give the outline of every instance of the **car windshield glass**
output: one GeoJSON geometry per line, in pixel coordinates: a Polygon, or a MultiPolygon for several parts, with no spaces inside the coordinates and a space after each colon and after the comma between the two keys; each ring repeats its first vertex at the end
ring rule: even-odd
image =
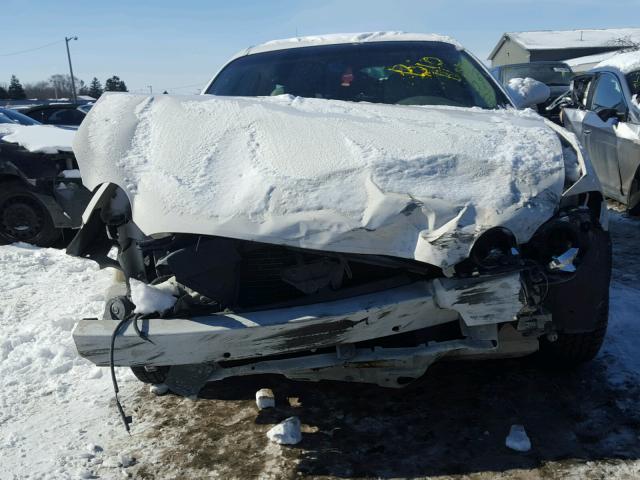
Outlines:
{"type": "Polygon", "coordinates": [[[567,65],[561,64],[526,64],[528,65],[510,66],[505,67],[505,81],[507,82],[513,78],[524,78],[529,77],[546,84],[550,86],[569,86],[573,74],[571,70],[567,65]]]}
{"type": "Polygon", "coordinates": [[[640,95],[640,70],[629,73],[626,76],[627,82],[632,95],[640,95]]]}
{"type": "Polygon", "coordinates": [[[11,123],[23,125],[39,125],[40,123],[27,116],[9,109],[0,109],[0,123],[11,123]]]}
{"type": "Polygon", "coordinates": [[[206,93],[227,96],[272,96],[284,94],[312,98],[408,105],[444,105],[493,109],[510,104],[493,79],[469,55],[450,44],[439,42],[373,42],[365,44],[332,45],[289,49],[243,56],[230,63],[216,78],[206,93]]]}

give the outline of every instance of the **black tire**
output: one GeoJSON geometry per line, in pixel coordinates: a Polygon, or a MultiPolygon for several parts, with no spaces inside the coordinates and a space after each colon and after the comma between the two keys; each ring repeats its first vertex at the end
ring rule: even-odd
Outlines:
{"type": "Polygon", "coordinates": [[[55,228],[51,217],[48,211],[26,185],[19,182],[8,182],[0,185],[0,243],[24,242],[43,247],[49,247],[60,237],[61,231],[55,228]]]}
{"type": "Polygon", "coordinates": [[[556,368],[571,368],[592,360],[598,353],[602,345],[607,330],[609,309],[609,293],[612,265],[612,247],[609,233],[597,227],[582,233],[583,237],[580,243],[586,248],[586,254],[583,258],[573,279],[567,282],[552,286],[548,292],[545,305],[553,315],[553,321],[558,331],[556,341],[552,342],[543,337],[540,341],[540,355],[543,361],[556,368]]]}
{"type": "Polygon", "coordinates": [[[607,291],[606,297],[597,309],[596,315],[598,316],[596,329],[592,332],[580,333],[559,333],[556,341],[550,343],[546,338],[541,339],[540,350],[541,359],[546,364],[561,368],[574,367],[590,361],[595,358],[602,346],[606,333],[608,324],[609,304],[609,296],[607,291]]]}
{"type": "Polygon", "coordinates": [[[629,196],[629,203],[628,207],[627,212],[630,216],[640,216],[640,177],[637,175],[633,181],[631,187],[631,192],[629,196]]]}
{"type": "Polygon", "coordinates": [[[159,384],[164,383],[169,371],[170,367],[166,366],[159,367],[154,367],[157,368],[153,371],[148,371],[143,367],[131,367],[131,369],[134,374],[141,382],[149,384],[159,384]]]}

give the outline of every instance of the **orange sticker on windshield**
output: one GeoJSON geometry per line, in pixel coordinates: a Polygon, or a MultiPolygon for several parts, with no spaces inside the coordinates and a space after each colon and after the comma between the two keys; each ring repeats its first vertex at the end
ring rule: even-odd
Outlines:
{"type": "Polygon", "coordinates": [[[400,74],[402,76],[408,76],[424,78],[442,77],[457,81],[461,81],[462,79],[460,75],[445,68],[444,63],[441,59],[434,57],[424,56],[417,62],[411,65],[397,64],[387,68],[387,70],[400,74]]]}

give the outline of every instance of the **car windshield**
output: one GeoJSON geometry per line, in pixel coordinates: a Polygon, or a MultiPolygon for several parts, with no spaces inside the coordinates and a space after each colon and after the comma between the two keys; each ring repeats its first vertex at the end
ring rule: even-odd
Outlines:
{"type": "Polygon", "coordinates": [[[355,44],[294,48],[250,55],[238,58],[223,69],[207,90],[208,94],[230,96],[272,96],[286,94],[303,97],[407,105],[444,105],[493,109],[509,105],[509,101],[491,78],[470,55],[450,44],[439,42],[373,42],[365,44],[355,44]]]}
{"type": "Polygon", "coordinates": [[[0,109],[0,123],[9,124],[32,125],[39,125],[41,123],[27,116],[9,109],[0,109]]]}
{"type": "Polygon", "coordinates": [[[514,78],[523,78],[530,77],[549,86],[569,86],[573,73],[568,65],[564,64],[525,64],[527,65],[509,66],[505,66],[505,83],[514,78]]]}
{"type": "Polygon", "coordinates": [[[627,82],[632,95],[640,95],[640,70],[637,70],[626,75],[627,82]]]}

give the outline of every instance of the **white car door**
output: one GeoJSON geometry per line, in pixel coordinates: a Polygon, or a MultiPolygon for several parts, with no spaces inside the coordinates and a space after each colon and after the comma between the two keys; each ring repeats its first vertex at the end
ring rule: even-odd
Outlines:
{"type": "Polygon", "coordinates": [[[619,200],[623,200],[621,189],[620,172],[618,158],[618,139],[615,128],[620,121],[627,118],[628,110],[621,86],[617,78],[608,72],[603,72],[597,77],[590,97],[587,102],[587,112],[582,122],[582,134],[584,145],[588,152],[601,182],[606,195],[619,200]]]}

